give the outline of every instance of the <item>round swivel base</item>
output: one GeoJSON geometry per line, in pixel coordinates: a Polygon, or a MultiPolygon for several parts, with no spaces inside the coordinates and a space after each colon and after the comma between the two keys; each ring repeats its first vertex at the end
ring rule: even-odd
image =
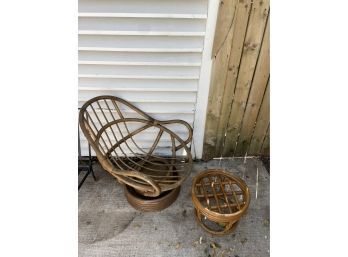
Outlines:
{"type": "Polygon", "coordinates": [[[167,191],[161,194],[157,197],[148,197],[140,194],[133,188],[126,185],[124,185],[124,191],[126,198],[130,205],[136,209],[137,210],[144,212],[151,212],[160,211],[170,206],[177,198],[180,192],[180,187],[178,187],[170,191],[167,191]]]}

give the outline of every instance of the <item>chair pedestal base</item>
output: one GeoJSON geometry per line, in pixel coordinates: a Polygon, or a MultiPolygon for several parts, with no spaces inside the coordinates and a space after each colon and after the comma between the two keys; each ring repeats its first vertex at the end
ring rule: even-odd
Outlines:
{"type": "Polygon", "coordinates": [[[174,189],[170,191],[167,191],[163,193],[157,197],[147,197],[140,194],[133,188],[126,185],[124,185],[124,191],[126,198],[130,205],[136,209],[137,210],[144,212],[151,212],[160,211],[170,206],[177,198],[180,192],[180,187],[174,189]]]}

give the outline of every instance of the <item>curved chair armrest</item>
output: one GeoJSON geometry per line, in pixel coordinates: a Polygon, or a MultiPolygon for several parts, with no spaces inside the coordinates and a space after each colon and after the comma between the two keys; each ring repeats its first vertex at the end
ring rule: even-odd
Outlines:
{"type": "Polygon", "coordinates": [[[148,176],[147,175],[137,171],[133,171],[123,170],[121,171],[116,169],[112,169],[111,173],[116,175],[118,179],[140,190],[144,190],[144,186],[150,192],[152,187],[153,191],[151,193],[152,196],[159,196],[161,192],[161,190],[159,186],[148,176]],[[145,186],[127,178],[128,177],[134,177],[142,180],[148,183],[151,186],[145,186]]]}
{"type": "MultiPolygon", "coordinates": [[[[173,120],[159,121],[158,123],[162,125],[176,124],[180,124],[186,127],[188,131],[188,137],[184,140],[183,138],[183,140],[186,145],[192,141],[193,134],[193,130],[192,128],[186,121],[180,120],[176,119],[178,120],[173,120]]],[[[177,147],[177,151],[178,150],[184,146],[180,145],[177,147]]]]}

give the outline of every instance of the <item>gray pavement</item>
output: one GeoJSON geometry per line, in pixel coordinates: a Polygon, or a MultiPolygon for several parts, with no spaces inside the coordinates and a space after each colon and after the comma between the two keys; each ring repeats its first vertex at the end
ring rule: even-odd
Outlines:
{"type": "Polygon", "coordinates": [[[125,198],[121,187],[112,176],[101,169],[97,163],[94,167],[98,181],[94,182],[92,176],[88,177],[79,192],[79,237],[79,257],[113,257],[118,256],[122,257],[165,256],[190,256],[253,257],[269,256],[269,225],[270,221],[269,202],[269,175],[261,161],[257,159],[248,159],[236,158],[237,159],[215,160],[207,162],[195,162],[191,175],[183,184],[179,197],[169,208],[157,213],[142,213],[132,208],[125,198]],[[193,213],[193,207],[190,195],[190,188],[193,176],[207,168],[218,168],[222,167],[245,180],[251,191],[251,201],[247,215],[243,217],[235,231],[225,237],[212,236],[208,234],[196,223],[193,213]],[[258,184],[256,187],[257,173],[258,168],[258,184]]]}

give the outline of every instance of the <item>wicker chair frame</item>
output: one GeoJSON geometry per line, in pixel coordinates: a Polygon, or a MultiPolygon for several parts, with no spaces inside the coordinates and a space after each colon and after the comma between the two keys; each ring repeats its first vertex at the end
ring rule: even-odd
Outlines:
{"type": "Polygon", "coordinates": [[[79,115],[79,122],[82,131],[95,152],[98,159],[103,168],[116,178],[120,183],[129,185],[144,196],[148,196],[155,197],[166,191],[172,190],[180,186],[190,173],[192,168],[192,156],[188,145],[191,141],[193,132],[191,127],[187,122],[180,120],[172,120],[160,121],[153,118],[141,110],[125,100],[114,96],[99,96],[89,100],[81,107],[79,115]],[[150,139],[150,146],[142,146],[139,142],[137,138],[139,136],[151,138],[145,134],[147,131],[158,132],[155,138],[150,139]],[[187,133],[187,138],[183,139],[173,132],[170,128],[173,124],[182,125],[187,133]],[[170,144],[168,141],[161,145],[165,134],[170,138],[170,144]],[[157,154],[162,149],[167,150],[166,154],[157,154]]]}

